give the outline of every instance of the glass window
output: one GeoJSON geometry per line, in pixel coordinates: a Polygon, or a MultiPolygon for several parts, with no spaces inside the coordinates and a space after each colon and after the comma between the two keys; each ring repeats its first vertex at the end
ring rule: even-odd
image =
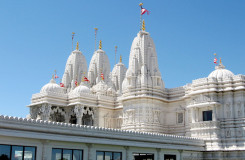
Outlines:
{"type": "Polygon", "coordinates": [[[83,160],[83,154],[82,150],[65,149],[52,149],[52,160],[83,160]]]}
{"type": "Polygon", "coordinates": [[[83,155],[81,150],[74,150],[73,153],[73,160],[82,160],[83,155]]]}
{"type": "Polygon", "coordinates": [[[112,160],[112,152],[105,152],[105,160],[112,160]]]}
{"type": "Polygon", "coordinates": [[[203,121],[212,121],[212,110],[208,110],[210,111],[203,111],[203,121]]]}
{"type": "Polygon", "coordinates": [[[1,159],[6,160],[10,160],[10,150],[11,146],[7,145],[0,145],[0,159],[3,160],[1,159]]]}
{"type": "Polygon", "coordinates": [[[121,160],[121,153],[113,153],[113,156],[114,160],[121,160]]]}
{"type": "Polygon", "coordinates": [[[36,152],[36,148],[34,147],[25,147],[24,150],[24,160],[35,160],[36,154],[35,156],[36,152]]]}
{"type": "Polygon", "coordinates": [[[63,153],[63,160],[72,160],[72,150],[65,150],[64,148],[63,153]]]}
{"type": "Polygon", "coordinates": [[[176,155],[164,155],[164,160],[176,160],[176,155]]]}
{"type": "Polygon", "coordinates": [[[52,160],[61,160],[62,156],[62,149],[53,149],[52,152],[52,160]]]}
{"type": "Polygon", "coordinates": [[[177,123],[180,123],[178,124],[183,123],[183,113],[177,113],[177,123]]]}
{"type": "Polygon", "coordinates": [[[103,160],[104,154],[104,152],[96,152],[96,158],[97,156],[96,160],[103,160]]]}
{"type": "Polygon", "coordinates": [[[102,151],[97,151],[96,154],[96,160],[122,160],[122,153],[120,152],[116,152],[102,151]]]}
{"type": "Polygon", "coordinates": [[[12,149],[11,160],[22,160],[23,156],[23,147],[21,146],[12,146],[12,149]]]}

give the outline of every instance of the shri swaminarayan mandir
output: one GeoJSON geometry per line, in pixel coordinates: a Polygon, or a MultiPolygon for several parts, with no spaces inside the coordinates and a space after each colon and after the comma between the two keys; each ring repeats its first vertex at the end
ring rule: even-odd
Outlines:
{"type": "Polygon", "coordinates": [[[130,52],[128,68],[123,64],[122,59],[111,70],[109,59],[100,42],[99,49],[95,51],[89,63],[88,62],[77,44],[76,49],[70,53],[66,63],[61,86],[56,82],[54,77],[45,85],[41,89],[39,93],[33,94],[29,105],[30,113],[26,118],[20,118],[8,116],[0,116],[0,160],[7,160],[127,160],[231,160],[245,160],[245,75],[235,75],[225,67],[221,61],[207,77],[194,80],[189,84],[176,88],[166,88],[159,69],[156,48],[150,33],[146,31],[144,25],[133,40],[130,52]]]}

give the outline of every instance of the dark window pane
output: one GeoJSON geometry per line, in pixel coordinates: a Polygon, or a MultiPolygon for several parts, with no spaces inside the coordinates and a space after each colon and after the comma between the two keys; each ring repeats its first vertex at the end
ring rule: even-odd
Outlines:
{"type": "Polygon", "coordinates": [[[96,160],[103,160],[104,152],[96,152],[96,160]]]}
{"type": "Polygon", "coordinates": [[[113,160],[121,160],[121,153],[113,153],[113,160]]]}
{"type": "Polygon", "coordinates": [[[24,160],[35,160],[35,154],[36,148],[34,147],[25,147],[24,154],[24,160]]]}
{"type": "Polygon", "coordinates": [[[21,146],[12,146],[11,160],[22,160],[23,154],[23,147],[21,146]]]}
{"type": "Polygon", "coordinates": [[[80,150],[74,150],[73,153],[73,160],[82,160],[83,154],[82,156],[82,151],[80,150]]]}
{"type": "Polygon", "coordinates": [[[10,160],[10,146],[8,145],[0,145],[0,160],[10,160]]]}
{"type": "Polygon", "coordinates": [[[105,152],[105,160],[112,160],[112,152],[105,152]]]}
{"type": "Polygon", "coordinates": [[[64,149],[63,152],[63,160],[72,160],[72,150],[68,150],[64,149]]]}
{"type": "Polygon", "coordinates": [[[212,121],[212,110],[208,110],[210,111],[203,111],[203,121],[212,121]]]}
{"type": "Polygon", "coordinates": [[[60,149],[52,149],[52,160],[61,160],[61,154],[62,150],[60,149]]]}

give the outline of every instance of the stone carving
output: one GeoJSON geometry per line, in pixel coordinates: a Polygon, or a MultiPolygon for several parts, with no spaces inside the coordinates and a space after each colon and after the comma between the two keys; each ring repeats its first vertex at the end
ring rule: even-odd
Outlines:
{"type": "Polygon", "coordinates": [[[229,130],[226,130],[226,137],[231,137],[231,130],[227,129],[229,130]]]}
{"type": "Polygon", "coordinates": [[[51,109],[51,104],[42,104],[41,107],[38,108],[37,113],[37,119],[48,120],[49,120],[51,109]]]}
{"type": "Polygon", "coordinates": [[[238,117],[241,117],[242,115],[242,108],[240,100],[237,104],[237,113],[238,117]]]}
{"type": "Polygon", "coordinates": [[[201,95],[203,94],[199,95],[195,97],[191,100],[190,105],[192,105],[196,104],[209,102],[213,101],[212,97],[208,95],[201,95]]]}
{"type": "Polygon", "coordinates": [[[226,106],[226,116],[227,118],[231,118],[231,110],[230,103],[227,103],[226,106]]]}

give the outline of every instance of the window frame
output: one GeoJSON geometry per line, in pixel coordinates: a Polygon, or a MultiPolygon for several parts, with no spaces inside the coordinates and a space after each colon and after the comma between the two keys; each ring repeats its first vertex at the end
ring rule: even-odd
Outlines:
{"type": "Polygon", "coordinates": [[[184,112],[177,112],[176,115],[176,124],[181,125],[182,123],[183,125],[185,120],[185,116],[184,112]],[[182,122],[180,123],[178,122],[179,114],[182,114],[182,122]]]}
{"type": "Polygon", "coordinates": [[[120,160],[122,160],[122,152],[112,151],[106,151],[96,150],[96,160],[97,160],[97,152],[103,152],[103,160],[105,160],[105,153],[107,152],[111,152],[112,154],[112,160],[114,160],[114,153],[120,153],[121,157],[120,155],[120,160]]]}
{"type": "Polygon", "coordinates": [[[4,144],[0,144],[0,145],[9,146],[10,146],[10,160],[12,159],[12,153],[13,149],[11,148],[16,147],[23,147],[22,154],[23,152],[22,156],[22,160],[24,160],[25,152],[25,148],[27,147],[31,147],[35,148],[35,155],[34,160],[38,159],[36,158],[37,154],[36,155],[37,151],[37,147],[35,146],[30,146],[18,145],[4,144]]]}
{"type": "Polygon", "coordinates": [[[53,149],[60,149],[61,151],[61,160],[63,160],[63,150],[72,150],[72,160],[73,160],[73,156],[74,150],[77,150],[82,152],[82,160],[84,159],[84,153],[82,149],[77,149],[63,148],[52,148],[51,160],[52,160],[53,149]]]}

